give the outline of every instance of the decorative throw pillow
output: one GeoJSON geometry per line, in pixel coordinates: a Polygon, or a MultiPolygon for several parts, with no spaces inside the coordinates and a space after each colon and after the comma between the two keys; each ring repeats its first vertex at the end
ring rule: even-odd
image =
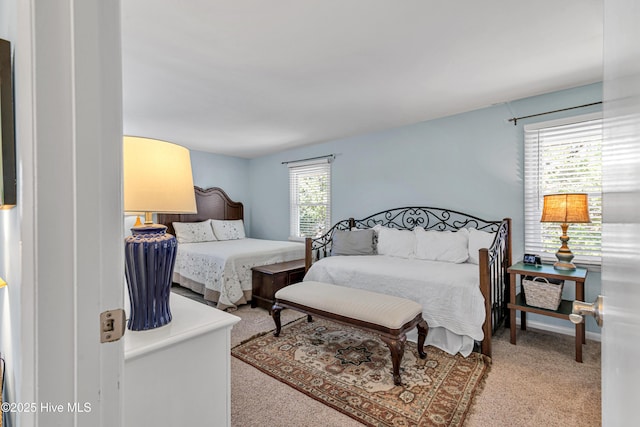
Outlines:
{"type": "Polygon", "coordinates": [[[467,229],[463,229],[456,231],[427,231],[420,227],[416,227],[414,230],[416,237],[416,258],[427,260],[448,262],[453,263],[464,263],[469,257],[468,249],[469,233],[467,229]]]}
{"type": "Polygon", "coordinates": [[[173,225],[178,243],[192,243],[212,241],[217,240],[214,234],[209,220],[206,221],[189,223],[173,222],[173,225]]]}
{"type": "Polygon", "coordinates": [[[483,248],[487,248],[491,247],[495,238],[496,234],[478,230],[473,228],[469,229],[469,245],[468,249],[469,253],[468,263],[479,264],[479,250],[483,248]]]}
{"type": "Polygon", "coordinates": [[[243,222],[242,220],[211,220],[211,224],[213,231],[215,235],[218,240],[231,240],[242,239],[246,237],[243,222]]]}
{"type": "Polygon", "coordinates": [[[333,233],[331,255],[371,255],[376,254],[374,240],[375,232],[371,229],[362,229],[364,230],[352,231],[337,230],[333,233]]]}
{"type": "Polygon", "coordinates": [[[415,247],[415,235],[414,231],[393,229],[377,225],[373,229],[376,231],[378,239],[377,248],[378,255],[387,255],[396,257],[409,258],[414,257],[415,247]]]}

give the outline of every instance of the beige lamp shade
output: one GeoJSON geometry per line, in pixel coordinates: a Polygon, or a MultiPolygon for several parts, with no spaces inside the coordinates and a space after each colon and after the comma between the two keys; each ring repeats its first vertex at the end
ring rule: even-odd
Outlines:
{"type": "Polygon", "coordinates": [[[589,217],[588,198],[587,194],[583,193],[570,193],[566,194],[552,194],[544,196],[543,208],[541,222],[554,222],[567,224],[574,223],[587,223],[591,222],[589,217]]]}
{"type": "Polygon", "coordinates": [[[124,211],[129,212],[193,213],[197,212],[196,205],[189,149],[172,143],[148,138],[125,136],[123,149],[124,163],[124,211]]]}

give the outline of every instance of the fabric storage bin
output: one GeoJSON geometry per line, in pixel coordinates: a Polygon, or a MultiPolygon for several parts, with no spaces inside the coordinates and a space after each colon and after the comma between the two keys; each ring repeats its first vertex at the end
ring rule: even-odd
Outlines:
{"type": "Polygon", "coordinates": [[[551,284],[546,278],[540,277],[525,277],[522,281],[524,292],[525,303],[528,305],[541,308],[553,310],[557,310],[561,302],[562,293],[564,282],[563,280],[551,284]]]}

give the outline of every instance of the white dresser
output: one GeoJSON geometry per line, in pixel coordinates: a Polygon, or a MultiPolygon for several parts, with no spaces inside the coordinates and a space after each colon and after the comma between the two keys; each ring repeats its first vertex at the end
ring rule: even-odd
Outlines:
{"type": "Polygon", "coordinates": [[[230,334],[232,326],[239,321],[238,317],[173,293],[170,301],[172,321],[163,327],[146,331],[125,331],[124,406],[125,427],[156,426],[230,426],[230,334]]]}

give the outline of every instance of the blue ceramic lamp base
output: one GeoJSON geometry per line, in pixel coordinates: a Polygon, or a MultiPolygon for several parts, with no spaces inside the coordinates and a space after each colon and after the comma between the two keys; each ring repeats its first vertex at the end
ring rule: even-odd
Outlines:
{"type": "Polygon", "coordinates": [[[175,236],[166,233],[166,226],[158,224],[151,224],[131,228],[133,235],[125,237],[125,273],[127,281],[131,306],[127,325],[128,329],[136,331],[152,329],[168,324],[172,318],[169,303],[173,271],[176,257],[177,243],[175,236]]]}

